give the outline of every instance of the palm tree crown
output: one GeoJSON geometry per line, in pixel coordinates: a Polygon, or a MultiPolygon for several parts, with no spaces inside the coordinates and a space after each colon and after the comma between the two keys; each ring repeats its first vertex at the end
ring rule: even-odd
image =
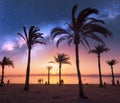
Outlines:
{"type": "Polygon", "coordinates": [[[14,69],[14,64],[12,60],[9,59],[11,58],[9,58],[5,56],[5,58],[4,56],[1,62],[0,60],[0,65],[3,66],[12,66],[14,69]]]}
{"type": "Polygon", "coordinates": [[[17,34],[21,36],[25,41],[29,49],[31,49],[32,45],[36,44],[37,43],[42,44],[46,44],[46,43],[41,41],[40,39],[41,39],[45,38],[43,37],[43,33],[41,33],[37,32],[41,29],[37,28],[39,27],[31,26],[28,33],[27,34],[26,27],[23,27],[24,33],[25,34],[17,33],[17,34]]]}
{"type": "Polygon", "coordinates": [[[113,59],[106,61],[107,64],[111,66],[115,65],[115,64],[119,63],[116,59],[113,59]]]}
{"type": "Polygon", "coordinates": [[[47,66],[47,69],[50,70],[52,69],[52,66],[47,66]]]}
{"type": "Polygon", "coordinates": [[[98,10],[97,9],[87,8],[80,12],[78,16],[79,17],[75,17],[76,12],[77,8],[77,5],[75,5],[72,10],[72,24],[65,23],[68,24],[69,30],[66,30],[59,27],[57,27],[53,29],[52,29],[51,33],[52,39],[55,39],[56,37],[61,35],[61,36],[58,40],[56,45],[57,45],[58,48],[59,43],[64,40],[68,40],[67,41],[69,45],[73,42],[76,44],[77,42],[77,44],[81,43],[82,44],[86,47],[90,47],[88,42],[87,39],[87,38],[91,38],[97,41],[102,43],[103,45],[104,43],[104,41],[99,37],[98,36],[96,33],[99,33],[106,37],[111,36],[112,34],[109,30],[102,26],[104,25],[101,25],[106,23],[104,21],[89,17],[89,15],[94,14],[98,14],[98,10]]]}
{"type": "Polygon", "coordinates": [[[94,47],[96,48],[91,50],[87,53],[92,53],[100,55],[101,53],[106,52],[111,49],[108,48],[104,46],[106,45],[98,45],[94,47]]]}
{"type": "Polygon", "coordinates": [[[70,60],[69,62],[70,58],[67,54],[62,53],[58,53],[56,57],[54,57],[56,62],[62,64],[71,64],[71,63],[70,60]]]}

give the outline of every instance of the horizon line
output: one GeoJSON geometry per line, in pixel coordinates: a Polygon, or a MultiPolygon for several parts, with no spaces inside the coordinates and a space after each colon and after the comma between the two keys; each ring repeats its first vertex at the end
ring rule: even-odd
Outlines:
{"type": "MultiPolygon", "coordinates": [[[[95,77],[98,77],[100,75],[98,74],[82,74],[81,76],[95,77]]],[[[9,74],[4,77],[10,77],[21,76],[25,76],[25,74],[15,74],[17,75],[13,74],[9,74]]],[[[30,74],[30,76],[48,76],[48,74],[30,74]]],[[[76,76],[78,75],[74,73],[72,74],[62,74],[62,76],[76,76]]],[[[111,74],[102,74],[103,77],[111,77],[111,74]]],[[[60,74],[57,73],[55,74],[49,74],[52,76],[58,76],[60,74]]],[[[117,77],[120,77],[120,73],[118,73],[113,76],[117,77]]],[[[0,77],[1,77],[1,76],[0,75],[0,77]]]]}

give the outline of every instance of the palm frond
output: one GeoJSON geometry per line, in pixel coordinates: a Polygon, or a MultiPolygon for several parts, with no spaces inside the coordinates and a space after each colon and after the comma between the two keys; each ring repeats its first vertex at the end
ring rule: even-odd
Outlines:
{"type": "Polygon", "coordinates": [[[106,52],[111,49],[108,48],[104,46],[106,45],[98,45],[94,47],[96,48],[96,50],[101,53],[104,52],[106,52]]]}
{"type": "Polygon", "coordinates": [[[35,40],[34,43],[37,43],[46,45],[46,43],[44,42],[35,40]]]}
{"type": "Polygon", "coordinates": [[[69,62],[70,58],[67,54],[63,53],[58,53],[56,57],[54,57],[54,58],[57,63],[70,64],[71,64],[70,60],[69,62]]]}
{"type": "Polygon", "coordinates": [[[67,64],[71,64],[71,62],[69,61],[64,61],[61,63],[67,64]]]}
{"type": "Polygon", "coordinates": [[[34,26],[30,26],[28,33],[27,35],[26,27],[23,27],[24,33],[25,36],[24,36],[20,33],[16,33],[19,35],[25,40],[28,47],[29,48],[31,49],[33,47],[31,46],[37,43],[46,45],[45,44],[47,43],[40,41],[40,39],[44,39],[43,34],[44,33],[40,33],[37,31],[41,30],[39,28],[34,26]]]}
{"type": "Polygon", "coordinates": [[[91,51],[90,49],[88,53],[93,53],[97,54],[97,53],[96,49],[92,49],[91,51]]]}
{"type": "Polygon", "coordinates": [[[52,40],[56,39],[54,38],[62,34],[69,34],[66,30],[58,27],[56,28],[55,28],[51,30],[51,34],[52,40]]]}
{"type": "Polygon", "coordinates": [[[98,46],[94,46],[96,47],[88,52],[91,53],[100,54],[104,52],[108,52],[110,49],[106,47],[104,46],[106,45],[96,45],[98,46]]]}
{"type": "Polygon", "coordinates": [[[83,40],[88,47],[90,48],[90,46],[87,40],[85,39],[87,38],[83,38],[83,40]]]}
{"type": "Polygon", "coordinates": [[[70,47],[70,44],[74,41],[72,37],[71,39],[68,39],[68,44],[70,47]]]}
{"type": "Polygon", "coordinates": [[[120,63],[115,59],[110,59],[112,60],[107,60],[106,63],[111,66],[116,65],[114,64],[120,63]]]}
{"type": "Polygon", "coordinates": [[[93,18],[88,18],[86,19],[87,21],[90,20],[90,23],[100,23],[104,24],[106,23],[102,20],[97,19],[93,18]]]}
{"type": "Polygon", "coordinates": [[[27,34],[26,27],[23,27],[23,29],[25,36],[26,40],[28,40],[28,35],[27,34]]]}
{"type": "Polygon", "coordinates": [[[87,47],[83,40],[80,40],[80,42],[85,48],[86,50],[87,48],[87,47]]]}
{"type": "Polygon", "coordinates": [[[20,33],[16,33],[23,38],[23,40],[27,42],[26,38],[20,33]]]}
{"type": "MultiPolygon", "coordinates": [[[[32,35],[35,28],[35,26],[32,26],[29,28],[29,34],[31,34],[32,35]]],[[[30,36],[30,35],[29,35],[30,36]]]]}
{"type": "Polygon", "coordinates": [[[74,27],[76,25],[76,21],[75,14],[77,9],[77,5],[74,5],[72,11],[72,23],[74,27]]]}
{"type": "Polygon", "coordinates": [[[59,61],[57,57],[55,55],[54,58],[55,62],[57,62],[58,64],[59,61]]]}
{"type": "Polygon", "coordinates": [[[31,40],[32,41],[34,41],[41,38],[44,39],[43,35],[42,37],[43,33],[37,33],[36,35],[35,33],[31,40]]]}
{"type": "Polygon", "coordinates": [[[98,12],[98,10],[97,9],[87,8],[85,9],[79,13],[77,20],[77,24],[79,28],[80,28],[83,23],[88,16],[92,14],[97,14],[98,12]]]}
{"type": "Polygon", "coordinates": [[[67,24],[69,28],[73,31],[74,31],[74,27],[76,27],[68,23],[64,23],[67,24]]]}
{"type": "Polygon", "coordinates": [[[54,61],[50,61],[47,63],[56,63],[54,61]]]}
{"type": "Polygon", "coordinates": [[[92,38],[92,39],[97,41],[103,44],[104,45],[105,45],[104,41],[99,37],[93,33],[90,33],[86,35],[91,38],[92,38]]]}
{"type": "Polygon", "coordinates": [[[2,65],[7,66],[12,66],[14,69],[14,64],[12,60],[9,60],[11,59],[7,57],[3,57],[2,64],[2,65]]]}
{"type": "Polygon", "coordinates": [[[61,41],[62,43],[63,40],[67,40],[66,39],[65,37],[62,37],[58,39],[56,44],[57,48],[58,48],[58,47],[61,41]]]}
{"type": "Polygon", "coordinates": [[[98,24],[89,24],[91,23],[87,24],[88,25],[84,26],[84,30],[86,30],[86,33],[90,33],[95,32],[99,33],[106,37],[111,36],[112,36],[112,34],[109,30],[102,26],[98,24]]]}

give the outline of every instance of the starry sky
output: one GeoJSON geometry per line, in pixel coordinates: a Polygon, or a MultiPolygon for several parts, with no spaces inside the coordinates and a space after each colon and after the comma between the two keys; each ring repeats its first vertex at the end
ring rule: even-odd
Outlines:
{"type": "MultiPolygon", "coordinates": [[[[66,0],[0,0],[0,54],[0,60],[2,60],[3,56],[5,56],[9,57],[13,60],[15,65],[15,69],[12,69],[6,70],[6,74],[25,74],[27,62],[27,48],[24,41],[17,35],[18,32],[23,33],[23,26],[26,26],[27,30],[32,25],[34,25],[40,28],[40,32],[44,33],[44,36],[46,40],[47,44],[46,46],[42,45],[37,45],[33,46],[32,50],[31,59],[32,57],[31,66],[31,74],[38,74],[47,73],[46,66],[51,64],[48,63],[49,61],[54,60],[53,56],[60,52],[64,52],[68,54],[71,58],[72,65],[64,65],[62,71],[64,73],[76,73],[75,61],[74,50],[74,46],[69,47],[62,43],[58,49],[55,46],[55,42],[51,42],[50,37],[50,33],[51,29],[57,26],[57,27],[61,27],[65,28],[65,24],[66,22],[71,23],[71,11],[74,4],[78,4],[78,12],[88,7],[95,8],[99,10],[99,14],[96,17],[105,21],[106,23],[105,25],[113,34],[112,38],[106,38],[108,39],[103,38],[108,48],[112,49],[107,53],[102,54],[102,70],[103,74],[108,73],[110,73],[110,67],[104,62],[109,59],[116,58],[119,62],[120,60],[120,45],[119,47],[120,41],[120,0],[66,0]]],[[[80,46],[80,62],[81,72],[84,74],[92,74],[90,73],[96,74],[98,73],[97,60],[97,56],[93,54],[88,54],[88,48],[87,50],[82,46],[80,46]]],[[[58,72],[58,65],[56,64],[52,64],[54,68],[52,71],[53,74],[58,72]]],[[[120,73],[120,64],[115,65],[115,71],[116,73],[120,73]]],[[[91,47],[93,47],[99,43],[94,43],[96,44],[91,45],[91,47]]]]}

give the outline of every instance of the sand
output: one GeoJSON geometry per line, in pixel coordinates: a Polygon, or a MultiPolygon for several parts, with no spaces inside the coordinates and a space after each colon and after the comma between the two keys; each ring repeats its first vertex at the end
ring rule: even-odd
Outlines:
{"type": "Polygon", "coordinates": [[[120,86],[116,86],[114,87],[110,85],[109,85],[103,88],[99,88],[98,85],[84,85],[84,89],[85,95],[89,98],[87,99],[78,99],[78,85],[63,85],[60,87],[57,85],[48,85],[32,84],[30,85],[30,89],[29,91],[25,91],[23,90],[24,86],[23,84],[12,84],[8,85],[4,86],[6,87],[0,88],[0,103],[120,103],[120,86]]]}

